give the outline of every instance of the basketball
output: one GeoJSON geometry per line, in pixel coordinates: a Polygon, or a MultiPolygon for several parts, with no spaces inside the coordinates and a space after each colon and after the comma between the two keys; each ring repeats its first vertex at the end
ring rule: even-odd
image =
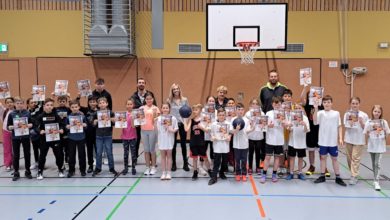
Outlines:
{"type": "Polygon", "coordinates": [[[245,121],[241,118],[237,118],[233,120],[232,124],[234,129],[236,129],[237,126],[240,125],[240,130],[242,130],[245,126],[245,121]]]}
{"type": "Polygon", "coordinates": [[[186,105],[182,106],[179,110],[179,113],[182,118],[189,118],[191,116],[192,112],[191,106],[190,108],[188,105],[186,105]]]}

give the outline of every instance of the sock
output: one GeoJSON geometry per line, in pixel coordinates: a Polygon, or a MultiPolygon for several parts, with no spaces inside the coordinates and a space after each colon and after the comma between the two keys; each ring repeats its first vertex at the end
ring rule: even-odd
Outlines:
{"type": "Polygon", "coordinates": [[[265,170],[263,170],[263,174],[266,175],[267,173],[267,171],[265,170]]]}
{"type": "Polygon", "coordinates": [[[276,174],[278,172],[274,170],[273,173],[274,174],[276,174]]]}
{"type": "Polygon", "coordinates": [[[321,173],[320,177],[321,175],[321,177],[325,177],[325,173],[321,173]]]}
{"type": "Polygon", "coordinates": [[[336,178],[340,178],[340,174],[336,174],[336,178]]]}

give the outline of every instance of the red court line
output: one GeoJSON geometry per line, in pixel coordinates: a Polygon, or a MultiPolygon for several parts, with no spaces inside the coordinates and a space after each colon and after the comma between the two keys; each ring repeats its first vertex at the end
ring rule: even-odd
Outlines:
{"type": "Polygon", "coordinates": [[[260,213],[261,217],[264,218],[266,217],[265,212],[260,199],[257,199],[257,203],[260,213]]]}
{"type": "Polygon", "coordinates": [[[249,176],[253,191],[253,193],[257,196],[258,195],[258,191],[257,190],[256,185],[252,176],[251,174],[250,176],[249,176]]]}
{"type": "MultiPolygon", "coordinates": [[[[258,207],[260,214],[261,217],[264,218],[266,217],[264,209],[261,202],[260,198],[256,199],[258,207]]],[[[254,180],[252,175],[249,176],[249,177],[252,187],[254,195],[258,196],[258,191],[254,180]]]]}

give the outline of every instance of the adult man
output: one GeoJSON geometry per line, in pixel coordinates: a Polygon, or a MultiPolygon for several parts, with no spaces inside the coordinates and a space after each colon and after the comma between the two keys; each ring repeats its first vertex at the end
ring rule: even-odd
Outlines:
{"type": "MultiPolygon", "coordinates": [[[[157,105],[156,100],[153,93],[152,92],[145,89],[145,85],[146,85],[145,79],[141,78],[138,78],[137,83],[137,91],[135,91],[131,97],[134,101],[134,107],[132,108],[136,109],[144,105],[145,95],[147,92],[151,93],[154,98],[153,104],[156,105],[157,105]]],[[[139,149],[141,133],[141,128],[142,127],[138,126],[136,128],[137,133],[137,137],[136,148],[137,155],[139,155],[139,149]]]]}
{"type": "Polygon", "coordinates": [[[259,97],[261,101],[262,107],[263,112],[265,113],[273,109],[272,106],[272,98],[277,96],[282,97],[283,93],[287,88],[287,87],[279,82],[279,76],[278,72],[274,69],[268,73],[268,75],[269,79],[266,85],[265,85],[260,89],[260,93],[259,97]]]}

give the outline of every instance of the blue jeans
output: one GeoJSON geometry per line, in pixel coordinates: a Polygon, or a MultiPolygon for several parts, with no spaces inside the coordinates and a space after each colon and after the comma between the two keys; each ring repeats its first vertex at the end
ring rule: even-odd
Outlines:
{"type": "Polygon", "coordinates": [[[112,144],[112,136],[96,136],[96,151],[97,149],[96,158],[96,169],[102,170],[102,155],[104,149],[106,153],[108,158],[109,165],[109,169],[114,169],[114,164],[112,144]]]}

